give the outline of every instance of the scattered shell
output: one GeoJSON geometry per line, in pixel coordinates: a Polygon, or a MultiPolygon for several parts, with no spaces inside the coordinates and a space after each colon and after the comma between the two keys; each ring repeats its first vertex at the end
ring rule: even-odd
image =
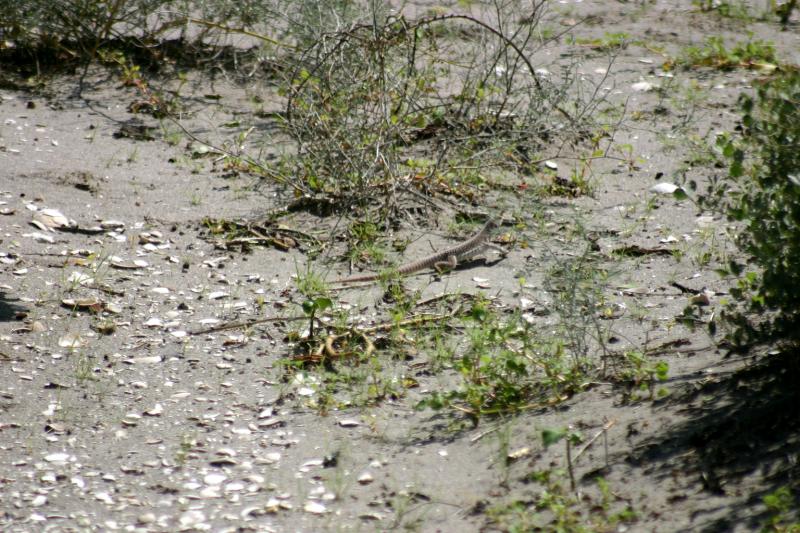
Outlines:
{"type": "Polygon", "coordinates": [[[290,503],[271,496],[268,500],[264,508],[267,513],[277,513],[280,509],[290,510],[292,507],[290,503]]]}
{"type": "Polygon", "coordinates": [[[641,81],[631,85],[631,89],[637,92],[648,92],[654,89],[654,85],[646,81],[641,81]]]}
{"type": "Polygon", "coordinates": [[[304,511],[313,514],[323,514],[327,512],[327,508],[322,504],[318,502],[310,501],[304,505],[304,511]]]}
{"type": "Polygon", "coordinates": [[[225,485],[224,489],[223,489],[225,493],[239,492],[243,490],[245,485],[240,482],[233,482],[226,485],[225,485]]]}
{"type": "Polygon", "coordinates": [[[217,456],[226,457],[235,457],[237,454],[236,450],[232,448],[220,448],[215,452],[217,456]]]}
{"type": "Polygon", "coordinates": [[[373,476],[368,472],[363,472],[357,479],[358,483],[362,485],[367,485],[373,482],[374,480],[373,476]]]}
{"type": "Polygon", "coordinates": [[[662,182],[655,185],[650,188],[649,191],[657,194],[670,195],[674,193],[681,188],[676,185],[671,183],[662,182]]]}
{"type": "Polygon", "coordinates": [[[151,289],[151,291],[156,293],[159,294],[169,294],[170,292],[169,288],[163,287],[156,287],[151,289]]]}
{"type": "Polygon", "coordinates": [[[645,287],[630,287],[628,288],[624,288],[622,291],[623,294],[634,295],[649,294],[649,289],[645,287]]]}
{"type": "Polygon", "coordinates": [[[44,457],[45,461],[53,463],[62,463],[67,462],[71,458],[70,454],[61,452],[63,453],[55,453],[49,454],[44,457]]]}
{"type": "Polygon", "coordinates": [[[190,510],[181,514],[179,518],[179,523],[182,527],[187,528],[198,526],[206,520],[205,514],[201,511],[197,510],[190,510]]]}
{"type": "Polygon", "coordinates": [[[104,307],[104,303],[95,297],[79,299],[67,298],[61,301],[62,305],[71,309],[82,309],[97,312],[101,311],[104,307]]]}
{"type": "Polygon", "coordinates": [[[163,360],[161,356],[142,356],[124,360],[124,362],[131,364],[150,364],[159,363],[163,360]]]}
{"type": "Polygon", "coordinates": [[[491,288],[490,280],[486,278],[474,277],[472,278],[478,288],[487,289],[491,288]]]}
{"type": "Polygon", "coordinates": [[[552,170],[556,170],[559,168],[558,167],[557,163],[551,160],[546,160],[544,163],[544,165],[548,168],[552,170]]]}
{"type": "Polygon", "coordinates": [[[151,512],[147,512],[142,514],[137,517],[137,524],[144,525],[151,524],[156,521],[156,515],[151,512]]]}
{"type": "Polygon", "coordinates": [[[72,284],[76,284],[84,286],[90,285],[94,283],[94,278],[86,274],[77,271],[73,271],[66,280],[72,284]]]}
{"type": "Polygon", "coordinates": [[[152,416],[160,416],[163,412],[163,408],[162,404],[158,403],[156,403],[153,408],[144,412],[145,415],[152,416]]]}
{"type": "Polygon", "coordinates": [[[223,474],[216,473],[212,473],[208,474],[204,477],[204,483],[208,485],[214,486],[219,485],[228,478],[223,474]]]}
{"type": "Polygon", "coordinates": [[[338,422],[341,427],[355,427],[360,425],[360,421],[353,419],[343,419],[338,422]]]}
{"type": "Polygon", "coordinates": [[[98,492],[94,493],[95,498],[109,505],[114,503],[113,499],[112,498],[108,492],[98,492]]]}
{"type": "Polygon", "coordinates": [[[37,232],[33,232],[35,233],[23,234],[24,237],[29,237],[33,239],[38,242],[46,242],[51,244],[55,243],[55,239],[51,236],[37,232]]]}
{"type": "Polygon", "coordinates": [[[71,226],[70,220],[59,211],[60,210],[47,208],[41,210],[35,215],[34,220],[44,224],[50,231],[54,231],[54,229],[71,226]]]}
{"type": "Polygon", "coordinates": [[[224,298],[229,296],[229,294],[223,291],[215,291],[208,294],[208,299],[213,300],[224,298]]]}
{"type": "Polygon", "coordinates": [[[275,463],[281,459],[281,454],[278,452],[270,452],[264,455],[264,459],[267,464],[275,463]]]}
{"type": "Polygon", "coordinates": [[[100,227],[104,229],[114,229],[119,230],[125,228],[125,223],[121,221],[113,220],[105,220],[100,222],[100,227]]]}
{"type": "Polygon", "coordinates": [[[306,468],[322,466],[324,461],[323,459],[313,459],[308,461],[306,461],[302,466],[301,464],[301,469],[306,468]]]}
{"type": "Polygon", "coordinates": [[[58,341],[58,345],[63,348],[70,348],[74,349],[83,347],[87,345],[87,343],[80,335],[73,333],[67,333],[60,337],[58,341]]]}
{"type": "Polygon", "coordinates": [[[126,270],[134,270],[146,267],[148,263],[142,260],[126,261],[120,258],[111,258],[110,265],[115,268],[126,270]]]}

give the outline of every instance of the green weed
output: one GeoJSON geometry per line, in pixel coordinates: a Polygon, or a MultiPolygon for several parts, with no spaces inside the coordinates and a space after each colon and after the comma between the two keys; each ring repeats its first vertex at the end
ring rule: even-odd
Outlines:
{"type": "Polygon", "coordinates": [[[528,477],[530,481],[539,484],[541,489],[532,500],[518,501],[492,507],[487,510],[487,515],[492,525],[504,531],[515,532],[542,531],[586,533],[616,532],[620,526],[634,524],[638,518],[633,508],[626,502],[621,506],[616,503],[617,499],[612,493],[607,482],[601,478],[596,479],[598,496],[594,496],[584,493],[580,497],[565,486],[564,472],[557,470],[545,470],[531,473],[528,477]]]}
{"type": "Polygon", "coordinates": [[[574,41],[577,45],[588,46],[596,50],[609,52],[612,51],[626,48],[631,42],[631,36],[624,32],[606,32],[602,38],[576,38],[574,41]]]}
{"type": "Polygon", "coordinates": [[[580,388],[582,368],[565,353],[560,342],[543,342],[533,327],[517,313],[503,320],[482,301],[477,301],[464,320],[466,345],[451,364],[459,379],[457,387],[444,391],[433,391],[417,404],[418,409],[430,408],[434,409],[451,408],[465,414],[476,424],[482,416],[511,413],[556,403],[580,388]]]}
{"type": "Polygon", "coordinates": [[[791,490],[788,486],[784,486],[763,497],[763,501],[767,509],[770,516],[760,531],[763,533],[796,533],[800,532],[800,522],[797,521],[796,511],[797,511],[796,499],[791,490]]]}
{"type": "MultiPolygon", "coordinates": [[[[735,43],[732,48],[727,48],[723,38],[719,36],[708,37],[702,47],[691,46],[686,48],[680,58],[673,63],[686,67],[710,67],[724,70],[736,68],[753,68],[769,70],[774,70],[778,61],[773,43],[755,38],[751,34],[747,40],[735,43]]],[[[668,62],[665,66],[668,70],[672,63],[668,62]]]]}

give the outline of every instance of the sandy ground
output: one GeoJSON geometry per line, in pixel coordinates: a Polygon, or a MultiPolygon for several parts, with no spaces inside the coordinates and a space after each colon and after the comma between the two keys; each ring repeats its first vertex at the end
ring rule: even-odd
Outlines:
{"type": "MultiPolygon", "coordinates": [[[[282,192],[265,186],[253,191],[251,178],[224,175],[190,156],[183,138],[175,146],[163,141],[160,123],[148,117],[157,141],[114,136],[133,115],[126,111],[136,92],[98,74],[79,96],[71,76],[49,80],[46,94],[0,89],[0,291],[0,494],[2,531],[375,531],[379,530],[474,531],[556,529],[553,509],[533,509],[545,489],[574,498],[575,523],[564,517],[561,530],[678,531],[756,531],[768,520],[761,498],[798,476],[797,399],[748,366],[754,359],[724,356],[707,334],[687,330],[674,321],[692,297],[674,286],[712,290],[710,313],[728,290],[702,255],[723,246],[724,219],[698,212],[694,204],[649,192],[659,174],[667,182],[679,170],[701,183],[723,170],[692,163],[686,130],[701,138],[736,125],[735,101],[759,73],[743,70],[661,72],[662,56],[642,46],[628,46],[615,61],[605,88],[616,101],[627,100],[628,114],[645,116],[616,132],[616,142],[630,144],[637,161],[600,160],[593,167],[593,197],[541,199],[546,232],[529,217],[507,231],[516,242],[505,259],[440,276],[422,275],[407,282],[428,297],[443,292],[490,293],[498,309],[513,309],[529,298],[541,321],[551,320],[542,272],[558,259],[583,252],[563,235],[576,219],[592,230],[614,276],[604,290],[608,302],[621,312],[602,326],[615,334],[614,351],[649,348],[670,366],[665,398],[627,401],[624,388],[599,380],[562,404],[470,426],[456,423],[446,414],[412,409],[425,392],[453,377],[416,371],[426,353],[401,360],[377,357],[383,373],[414,377],[420,385],[401,397],[361,406],[352,390],[342,406],[325,413],[310,406],[318,394],[314,374],[284,382],[281,361],[289,356],[286,332],[301,328],[288,321],[196,336],[184,335],[219,321],[300,315],[293,274],[309,265],[332,276],[348,272],[331,254],[310,258],[305,248],[254,247],[250,253],[216,247],[202,220],[254,217],[286,204],[282,192]],[[566,425],[595,440],[573,463],[577,492],[569,492],[564,443],[544,448],[540,431],[566,425]],[[49,210],[58,210],[86,232],[50,231],[31,224],[47,218],[49,210]],[[632,245],[681,253],[611,256],[611,251],[632,245]],[[525,517],[491,519],[492,512],[516,502],[528,511],[525,517]],[[615,523],[607,517],[630,507],[636,518],[615,523]],[[533,472],[551,472],[551,485],[531,480],[533,472]],[[690,107],[685,97],[690,86],[704,97],[690,107]],[[631,87],[642,80],[664,90],[636,91],[631,87]],[[594,480],[599,475],[609,484],[605,498],[594,480]],[[76,311],[62,301],[71,298],[87,304],[76,311]],[[656,105],[669,109],[663,116],[651,114],[656,105]]],[[[557,17],[601,16],[575,31],[582,38],[602,37],[611,27],[672,54],[712,33],[740,39],[745,29],[737,22],[694,11],[690,2],[660,1],[643,3],[567,2],[552,8],[557,17]]],[[[185,127],[214,143],[233,135],[218,124],[248,107],[247,95],[260,89],[210,81],[193,87],[196,111],[185,127]],[[206,93],[222,94],[221,101],[202,101],[206,93]]],[[[405,255],[410,260],[455,241],[444,224],[401,228],[399,234],[413,240],[405,255]]],[[[798,29],[780,33],[773,24],[750,23],[746,29],[776,42],[782,60],[800,63],[798,29]]],[[[297,212],[281,219],[283,225],[329,240],[336,222],[297,212]]],[[[367,316],[380,306],[379,288],[338,292],[338,303],[367,316]]],[[[591,78],[607,59],[590,51],[580,51],[581,72],[591,78]]]]}

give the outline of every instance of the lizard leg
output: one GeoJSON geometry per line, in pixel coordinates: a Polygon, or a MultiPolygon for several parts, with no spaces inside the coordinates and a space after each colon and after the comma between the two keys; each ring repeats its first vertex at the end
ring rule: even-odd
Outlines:
{"type": "Polygon", "coordinates": [[[499,253],[505,258],[508,254],[508,250],[507,250],[503,247],[493,243],[489,242],[488,242],[484,245],[488,248],[489,248],[493,249],[499,253]]]}
{"type": "Polygon", "coordinates": [[[434,264],[434,268],[435,268],[437,272],[442,273],[454,269],[458,265],[458,261],[456,255],[450,255],[446,261],[439,261],[434,264]]]}

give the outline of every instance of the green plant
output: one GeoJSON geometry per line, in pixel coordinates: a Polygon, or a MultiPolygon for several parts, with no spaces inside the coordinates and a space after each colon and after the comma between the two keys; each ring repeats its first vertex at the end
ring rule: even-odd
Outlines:
{"type": "MultiPolygon", "coordinates": [[[[760,39],[754,39],[751,33],[747,40],[735,43],[733,47],[729,49],[725,46],[724,39],[719,36],[709,36],[702,47],[691,46],[686,48],[680,58],[676,60],[676,64],[688,67],[702,66],[723,69],[730,69],[740,67],[773,70],[777,62],[774,44],[760,39]]],[[[668,62],[664,67],[670,67],[672,63],[668,62]]]]}
{"type": "Polygon", "coordinates": [[[664,361],[653,361],[643,352],[634,350],[625,352],[623,356],[622,367],[618,372],[617,378],[628,384],[628,390],[626,397],[633,400],[639,399],[635,394],[635,390],[646,393],[646,397],[650,399],[654,398],[656,383],[665,381],[668,377],[669,365],[664,361]]]}
{"type": "Polygon", "coordinates": [[[459,380],[458,386],[445,391],[432,391],[416,405],[418,409],[429,408],[434,409],[451,408],[467,415],[476,425],[481,417],[515,412],[559,402],[579,389],[583,374],[581,365],[576,365],[563,350],[563,345],[556,341],[542,341],[531,324],[516,313],[502,322],[496,313],[487,307],[486,302],[477,301],[465,318],[467,344],[461,351],[461,357],[451,362],[459,380]]]}
{"type": "Polygon", "coordinates": [[[198,443],[196,438],[188,434],[183,434],[180,439],[178,446],[174,454],[175,463],[179,466],[183,466],[185,464],[189,457],[193,448],[197,446],[198,443]]]}
{"type": "Polygon", "coordinates": [[[774,13],[778,16],[782,26],[786,29],[793,11],[797,8],[797,0],[784,0],[781,4],[776,0],[770,0],[771,7],[774,13]]]}
{"type": "Polygon", "coordinates": [[[729,163],[728,175],[715,182],[701,200],[705,205],[723,212],[741,228],[734,242],[747,255],[747,265],[732,260],[720,273],[737,278],[737,285],[731,289],[732,301],[728,302],[723,317],[735,326],[730,338],[737,344],[766,340],[784,339],[793,342],[800,341],[800,294],[796,289],[800,284],[800,71],[791,70],[758,84],[755,96],[744,95],[740,101],[744,129],[742,138],[739,142],[726,135],[718,136],[717,146],[729,163]]]}
{"type": "Polygon", "coordinates": [[[86,381],[95,379],[94,374],[95,364],[92,358],[83,351],[85,350],[77,350],[71,349],[71,353],[70,357],[73,358],[74,370],[74,376],[79,383],[82,383],[86,381]]]}
{"type": "Polygon", "coordinates": [[[309,337],[314,338],[314,325],[317,314],[332,306],[332,302],[330,298],[324,297],[317,297],[317,298],[305,300],[302,304],[302,309],[304,313],[309,319],[309,337]]]}
{"type": "Polygon", "coordinates": [[[579,495],[565,486],[563,481],[564,472],[560,470],[541,470],[528,474],[529,481],[536,483],[541,487],[531,501],[516,501],[492,507],[487,510],[487,516],[490,522],[500,530],[518,533],[533,531],[551,531],[557,533],[610,533],[618,530],[621,524],[629,525],[636,522],[637,515],[634,509],[626,502],[621,506],[615,504],[615,498],[605,480],[601,478],[596,479],[598,495],[586,493],[579,495]]]}
{"type": "Polygon", "coordinates": [[[761,528],[762,533],[774,532],[775,533],[796,533],[800,532],[800,522],[797,521],[797,508],[796,499],[791,490],[788,486],[783,486],[771,493],[764,496],[763,501],[770,516],[765,525],[761,528]]]}
{"type": "MultiPolygon", "coordinates": [[[[598,264],[597,254],[593,252],[591,243],[586,243],[583,253],[571,259],[558,261],[547,273],[544,286],[553,295],[552,310],[557,314],[559,321],[557,332],[567,352],[571,354],[573,367],[580,373],[586,372],[589,366],[588,355],[596,347],[605,352],[604,339],[608,338],[608,325],[601,321],[602,317],[613,316],[613,310],[606,301],[604,289],[608,284],[609,272],[598,264]]],[[[575,231],[580,234],[584,231],[579,226],[575,231]]]]}
{"type": "Polygon", "coordinates": [[[741,0],[693,0],[693,4],[697,6],[704,12],[714,11],[723,17],[736,19],[744,22],[748,22],[752,21],[756,18],[752,12],[748,2],[741,0]]]}
{"type": "Polygon", "coordinates": [[[585,38],[579,38],[575,39],[575,43],[580,45],[589,46],[595,49],[605,51],[609,51],[626,48],[630,42],[631,36],[624,32],[614,32],[612,33],[606,32],[602,38],[593,38],[589,39],[585,38]]]}

